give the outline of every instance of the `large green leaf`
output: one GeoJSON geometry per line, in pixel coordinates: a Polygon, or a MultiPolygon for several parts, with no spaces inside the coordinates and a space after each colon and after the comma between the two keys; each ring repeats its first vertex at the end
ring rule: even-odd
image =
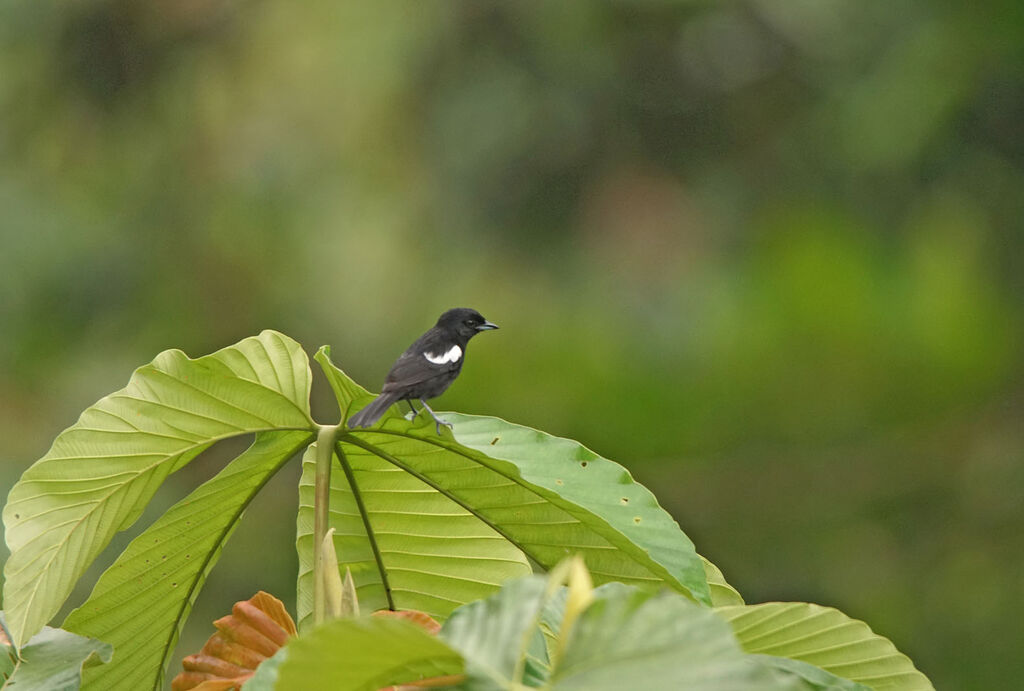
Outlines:
{"type": "Polygon", "coordinates": [[[113,565],[102,575],[88,600],[66,618],[63,628],[112,643],[117,653],[112,663],[90,670],[86,676],[86,688],[108,691],[159,688],[178,635],[207,576],[250,501],[283,464],[314,437],[307,431],[261,432],[252,446],[215,476],[174,506],[128,546],[113,565]]]}
{"type": "Polygon", "coordinates": [[[277,670],[276,691],[307,691],[318,689],[337,691],[371,691],[390,685],[406,683],[433,677],[444,677],[461,674],[463,669],[462,657],[444,642],[411,623],[391,617],[362,617],[353,619],[335,619],[289,642],[277,670]]]}
{"type": "Polygon", "coordinates": [[[441,636],[465,657],[467,679],[459,688],[465,691],[512,691],[523,681],[552,690],[573,689],[596,691],[687,689],[742,691],[804,691],[813,687],[791,673],[777,671],[741,650],[727,623],[708,608],[699,607],[677,593],[666,591],[657,593],[618,583],[608,583],[592,592],[595,598],[574,624],[571,632],[560,631],[566,597],[549,593],[543,578],[533,577],[508,584],[486,600],[471,603],[457,609],[443,626],[441,636]],[[547,659],[529,668],[543,626],[555,637],[567,637],[561,659],[547,659]]]}
{"type": "Polygon", "coordinates": [[[546,580],[538,575],[511,581],[490,597],[459,607],[444,624],[441,636],[463,655],[466,661],[467,680],[465,689],[504,688],[512,681],[521,681],[525,674],[532,649],[540,648],[543,652],[542,669],[534,669],[534,678],[540,677],[540,681],[546,681],[548,660],[539,626],[547,588],[546,580]]]}
{"type": "Polygon", "coordinates": [[[772,602],[764,604],[716,608],[716,612],[728,619],[745,651],[795,659],[812,664],[838,676],[861,683],[879,691],[935,691],[926,676],[917,670],[910,659],[898,651],[890,641],[872,631],[866,623],[848,617],[838,610],[813,604],[772,602]]]}
{"type": "MultiPolygon", "coordinates": [[[[410,423],[393,408],[375,428],[345,431],[337,445],[348,468],[336,465],[331,484],[331,519],[339,561],[352,570],[361,602],[369,608],[421,609],[441,619],[460,604],[488,595],[509,579],[529,572],[530,562],[546,570],[571,553],[581,553],[597,582],[616,581],[667,585],[709,604],[710,596],[702,562],[676,522],[659,506],[650,492],[633,481],[625,469],[576,443],[493,418],[446,414],[456,430],[438,435],[427,415],[410,423]]],[[[300,627],[311,612],[312,490],[312,454],[307,454],[301,486],[297,544],[300,557],[298,600],[300,627]]],[[[372,398],[330,362],[324,350],[317,354],[344,411],[354,410],[372,398]]]]}
{"type": "Polygon", "coordinates": [[[10,688],[19,691],[75,691],[80,688],[83,668],[111,660],[112,648],[108,643],[85,637],[60,629],[44,627],[21,648],[21,660],[16,659],[8,646],[0,644],[0,653],[9,664],[5,666],[5,680],[4,689],[10,688]]]}
{"type": "Polygon", "coordinates": [[[611,582],[595,591],[595,600],[577,622],[564,657],[552,671],[550,682],[553,689],[589,691],[687,689],[742,691],[805,690],[809,686],[793,675],[780,674],[743,653],[727,624],[710,609],[697,606],[671,592],[652,593],[611,582]]]}
{"type": "MultiPolygon", "coordinates": [[[[355,494],[335,459],[331,481],[330,524],[335,530],[334,541],[341,568],[349,568],[356,584],[359,602],[364,611],[383,609],[418,609],[439,618],[458,605],[489,595],[506,580],[529,573],[531,568],[522,554],[488,526],[473,517],[471,513],[411,475],[395,469],[389,464],[369,454],[349,457],[356,488],[355,494]]],[[[308,449],[303,460],[298,517],[299,578],[297,592],[300,631],[309,623],[312,604],[313,485],[316,444],[308,449]]]]}
{"type": "Polygon", "coordinates": [[[100,400],[83,413],[77,423],[60,434],[47,454],[26,471],[12,490],[3,512],[6,542],[12,553],[5,566],[4,600],[14,643],[19,647],[57,612],[76,581],[116,532],[134,523],[163,480],[216,441],[245,433],[284,429],[312,429],[307,400],[311,376],[305,354],[297,343],[278,333],[267,331],[216,353],[192,360],[179,350],[166,351],[134,373],[127,387],[100,400]]]}
{"type": "MultiPolygon", "coordinates": [[[[588,569],[598,583],[609,581],[638,582],[662,581],[701,602],[711,603],[703,562],[690,540],[647,488],[635,482],[625,467],[597,455],[577,442],[495,418],[448,413],[447,419],[454,424],[455,445],[448,445],[454,452],[473,458],[477,463],[514,480],[528,492],[519,496],[539,495],[584,525],[588,532],[601,536],[601,547],[577,550],[586,558],[588,569]],[[613,547],[614,556],[605,559],[606,545],[613,547]],[[507,461],[512,465],[495,464],[496,459],[507,461]],[[475,454],[465,454],[465,447],[475,450],[475,454]]],[[[574,549],[571,542],[547,557],[544,549],[527,549],[527,553],[545,566],[552,566],[574,549]]],[[[417,428],[417,437],[436,444],[437,436],[424,436],[422,428],[417,428]]],[[[529,535],[524,535],[523,545],[529,545],[529,535]]]]}

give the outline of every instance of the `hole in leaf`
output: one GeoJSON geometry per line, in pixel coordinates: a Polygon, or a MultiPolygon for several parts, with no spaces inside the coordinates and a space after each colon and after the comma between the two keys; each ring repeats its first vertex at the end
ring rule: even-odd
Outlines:
{"type": "Polygon", "coordinates": [[[628,504],[629,500],[627,497],[623,497],[620,499],[620,503],[624,505],[628,504]]]}
{"type": "Polygon", "coordinates": [[[580,463],[581,467],[587,467],[588,463],[587,461],[583,461],[580,463]]]}
{"type": "Polygon", "coordinates": [[[641,521],[641,517],[637,516],[633,518],[634,522],[634,523],[639,524],[641,521]]]}

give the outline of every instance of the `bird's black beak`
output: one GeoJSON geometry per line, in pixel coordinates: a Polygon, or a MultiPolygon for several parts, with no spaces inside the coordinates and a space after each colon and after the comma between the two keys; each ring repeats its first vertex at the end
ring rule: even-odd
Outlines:
{"type": "Polygon", "coordinates": [[[477,331],[494,330],[499,329],[498,325],[491,322],[485,320],[483,324],[475,327],[477,331]]]}

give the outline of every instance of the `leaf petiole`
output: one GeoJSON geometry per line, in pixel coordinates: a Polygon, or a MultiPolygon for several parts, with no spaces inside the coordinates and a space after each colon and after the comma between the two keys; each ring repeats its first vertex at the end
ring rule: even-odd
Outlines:
{"type": "Polygon", "coordinates": [[[324,571],[327,566],[323,557],[323,543],[328,527],[331,463],[335,442],[340,430],[340,425],[321,425],[318,430],[316,454],[316,463],[314,493],[314,581],[313,585],[314,615],[314,623],[318,625],[325,620],[326,600],[324,571]]]}

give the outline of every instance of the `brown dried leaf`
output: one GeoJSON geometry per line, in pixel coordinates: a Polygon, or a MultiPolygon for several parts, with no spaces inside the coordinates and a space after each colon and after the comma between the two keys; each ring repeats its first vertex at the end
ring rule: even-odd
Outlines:
{"type": "Polygon", "coordinates": [[[266,614],[282,628],[286,631],[289,637],[297,634],[296,624],[287,611],[283,603],[275,597],[265,592],[261,591],[248,601],[248,602],[266,614]]]}
{"type": "Polygon", "coordinates": [[[260,590],[251,600],[236,603],[232,609],[232,614],[213,622],[218,631],[211,636],[198,654],[187,656],[182,662],[184,670],[172,682],[172,691],[226,691],[238,688],[252,676],[259,664],[277,652],[296,631],[295,623],[280,600],[260,590]]]}

